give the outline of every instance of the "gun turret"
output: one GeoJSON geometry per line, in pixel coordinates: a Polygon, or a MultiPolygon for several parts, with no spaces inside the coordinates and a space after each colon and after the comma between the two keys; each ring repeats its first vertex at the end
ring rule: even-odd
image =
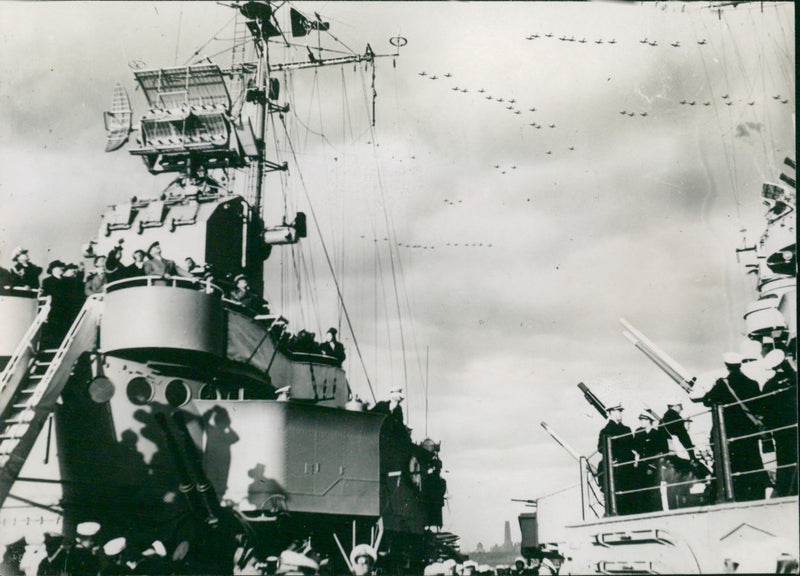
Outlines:
{"type": "Polygon", "coordinates": [[[696,378],[689,375],[688,371],[677,362],[659,348],[651,341],[628,322],[622,318],[618,321],[628,330],[622,333],[630,341],[662,370],[686,392],[690,393],[695,382],[696,378]]]}
{"type": "Polygon", "coordinates": [[[598,411],[603,418],[607,418],[607,411],[605,406],[589,388],[582,382],[577,384],[578,387],[584,395],[585,398],[590,405],[598,411]]]}

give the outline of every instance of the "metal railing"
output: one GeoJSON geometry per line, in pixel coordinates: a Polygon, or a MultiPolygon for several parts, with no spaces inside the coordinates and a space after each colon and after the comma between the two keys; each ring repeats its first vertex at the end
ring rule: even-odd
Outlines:
{"type": "MultiPolygon", "coordinates": [[[[710,469],[701,474],[699,466],[680,458],[681,453],[673,450],[642,458],[637,454],[632,460],[614,462],[613,446],[632,441],[637,432],[606,437],[603,449],[604,468],[601,480],[606,515],[619,515],[619,497],[639,496],[660,494],[661,509],[666,510],[681,506],[669,506],[670,494],[677,496],[675,490],[691,485],[706,484],[701,496],[695,499],[707,504],[755,499],[735,492],[736,479],[758,474],[768,474],[759,450],[757,456],[759,465],[751,469],[731,470],[731,444],[745,440],[764,439],[776,433],[797,429],[797,422],[767,428],[757,419],[751,422],[752,431],[735,436],[729,436],[725,426],[726,410],[737,409],[746,415],[760,412],[755,408],[746,411],[743,406],[749,404],[757,406],[765,400],[780,394],[795,393],[792,388],[784,388],[738,401],[718,405],[687,417],[684,421],[710,414],[712,419],[711,442],[694,444],[695,454],[706,454],[709,447],[713,455],[710,469]],[[665,464],[682,460],[688,478],[667,482],[661,478],[665,464]],[[633,485],[620,489],[620,480],[627,475],[628,484],[632,475],[639,475],[633,485]],[[654,477],[656,482],[646,477],[645,466],[656,466],[654,477]],[[709,490],[713,486],[713,493],[709,490]]],[[[581,470],[584,504],[589,507],[589,474],[585,474],[583,462],[581,470]]],[[[769,469],[776,472],[793,469],[797,475],[797,461],[775,465],[769,469]]],[[[645,505],[643,510],[627,510],[623,513],[635,513],[641,511],[655,511],[645,505]]],[[[625,452],[636,448],[629,445],[625,452]]],[[[665,428],[662,423],[653,428],[665,428]]],[[[759,499],[767,497],[763,493],[759,499]]]]}
{"type": "Polygon", "coordinates": [[[198,278],[192,278],[180,276],[139,276],[135,277],[118,280],[106,284],[104,288],[105,293],[109,293],[122,289],[134,287],[165,286],[203,291],[209,294],[215,294],[221,297],[224,295],[224,290],[217,285],[209,281],[198,278]]]}
{"type": "Polygon", "coordinates": [[[38,341],[50,311],[51,305],[51,301],[50,296],[42,299],[39,309],[35,318],[21,339],[4,369],[0,375],[0,393],[2,393],[16,375],[20,377],[26,373],[38,350],[38,341]]]}

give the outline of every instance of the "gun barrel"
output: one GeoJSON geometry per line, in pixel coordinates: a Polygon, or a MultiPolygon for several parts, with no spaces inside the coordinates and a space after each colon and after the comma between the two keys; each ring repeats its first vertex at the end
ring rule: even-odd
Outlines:
{"type": "Polygon", "coordinates": [[[607,411],[605,406],[589,388],[582,382],[576,384],[581,391],[588,402],[605,418],[607,418],[607,411]]]}
{"type": "Polygon", "coordinates": [[[693,380],[686,369],[659,348],[650,340],[624,319],[620,319],[620,322],[628,331],[622,334],[630,341],[680,386],[687,392],[691,391],[693,380]]]}
{"type": "Polygon", "coordinates": [[[580,457],[576,451],[568,444],[554,431],[544,421],[540,424],[548,434],[563,448],[577,461],[580,461],[580,457]]]}

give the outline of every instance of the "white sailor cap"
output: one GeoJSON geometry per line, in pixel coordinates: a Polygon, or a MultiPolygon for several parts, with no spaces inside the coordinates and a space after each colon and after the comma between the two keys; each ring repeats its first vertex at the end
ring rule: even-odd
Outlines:
{"type": "Polygon", "coordinates": [[[100,530],[101,526],[98,522],[84,522],[77,525],[76,530],[78,535],[84,537],[90,537],[95,535],[100,530]]]}
{"type": "Polygon", "coordinates": [[[363,556],[367,556],[371,558],[373,562],[377,562],[377,555],[375,551],[372,547],[367,544],[359,544],[353,548],[350,554],[350,563],[355,564],[357,559],[363,556]]]}
{"type": "Polygon", "coordinates": [[[24,253],[27,253],[28,251],[27,249],[21,246],[16,246],[12,252],[11,259],[12,261],[16,261],[19,256],[24,253]]]}
{"type": "Polygon", "coordinates": [[[726,365],[741,365],[743,360],[742,355],[734,352],[729,352],[722,355],[723,360],[726,365]]]}
{"type": "Polygon", "coordinates": [[[319,564],[312,559],[300,553],[288,550],[284,550],[280,555],[280,570],[285,571],[281,573],[289,573],[296,570],[302,573],[304,568],[316,571],[319,570],[319,564]]]}
{"type": "Polygon", "coordinates": [[[109,541],[103,546],[103,550],[106,556],[114,556],[120,553],[125,549],[126,545],[126,537],[119,537],[109,541]]]}
{"type": "Polygon", "coordinates": [[[142,555],[147,556],[151,556],[156,555],[160,557],[166,557],[167,553],[166,549],[163,543],[159,540],[155,540],[150,546],[150,547],[143,552],[142,551],[142,555]]]}

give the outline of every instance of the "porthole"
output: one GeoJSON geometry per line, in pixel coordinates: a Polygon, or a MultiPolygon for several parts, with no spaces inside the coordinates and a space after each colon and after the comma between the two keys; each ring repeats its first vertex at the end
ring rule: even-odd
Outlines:
{"type": "Polygon", "coordinates": [[[171,406],[176,408],[185,405],[190,399],[191,395],[189,387],[181,380],[176,379],[169,382],[166,387],[165,392],[165,396],[167,401],[171,406]]]}
{"type": "Polygon", "coordinates": [[[115,390],[113,383],[107,378],[103,376],[98,376],[90,383],[88,391],[91,398],[96,403],[101,404],[109,401],[113,397],[115,390]]]}
{"type": "Polygon", "coordinates": [[[153,388],[149,382],[143,377],[137,377],[130,380],[126,390],[128,398],[133,404],[141,406],[148,403],[153,398],[153,388]]]}

